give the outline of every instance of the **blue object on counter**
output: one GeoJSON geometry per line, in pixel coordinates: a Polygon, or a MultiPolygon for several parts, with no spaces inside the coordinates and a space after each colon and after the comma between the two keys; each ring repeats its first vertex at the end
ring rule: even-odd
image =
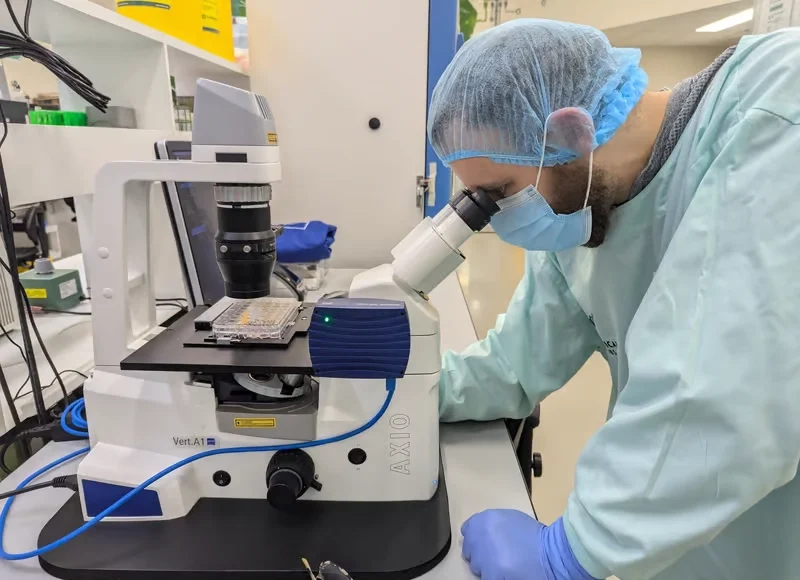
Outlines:
{"type": "Polygon", "coordinates": [[[329,258],[332,252],[331,247],[335,240],[336,227],[320,221],[310,221],[298,223],[285,224],[283,233],[277,237],[277,258],[280,263],[298,263],[317,262],[329,258]]]}

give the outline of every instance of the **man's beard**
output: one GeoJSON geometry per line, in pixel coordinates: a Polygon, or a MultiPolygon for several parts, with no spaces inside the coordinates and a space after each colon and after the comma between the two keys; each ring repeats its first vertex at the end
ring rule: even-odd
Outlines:
{"type": "MultiPolygon", "coordinates": [[[[591,235],[585,246],[592,248],[597,247],[603,243],[607,233],[617,191],[619,187],[611,176],[601,169],[594,167],[593,174],[587,205],[591,207],[592,215],[591,235]]],[[[586,200],[586,193],[588,178],[588,169],[586,165],[579,167],[562,165],[553,167],[552,171],[557,189],[556,200],[551,204],[552,210],[558,214],[570,214],[583,208],[586,200]]]]}

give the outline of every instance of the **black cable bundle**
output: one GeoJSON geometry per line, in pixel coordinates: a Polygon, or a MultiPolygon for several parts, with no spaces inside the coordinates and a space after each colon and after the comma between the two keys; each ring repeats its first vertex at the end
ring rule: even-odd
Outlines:
{"type": "MultiPolygon", "coordinates": [[[[16,267],[8,267],[7,272],[11,275],[24,351],[26,356],[34,401],[40,424],[44,423],[47,419],[40,381],[26,313],[27,297],[21,285],[16,267]]],[[[1,157],[0,158],[0,225],[9,263],[16,266],[16,255],[13,237],[13,227],[10,213],[8,189],[1,157]]],[[[7,384],[0,368],[0,386],[2,386],[3,394],[7,401],[15,424],[19,421],[10,391],[6,392],[7,384]]],[[[0,147],[7,136],[6,120],[0,106],[0,115],[3,115],[4,132],[3,137],[0,141],[0,147]]]]}
{"type": "Polygon", "coordinates": [[[0,58],[11,57],[24,57],[39,63],[44,66],[76,93],[89,103],[101,111],[106,112],[110,98],[96,90],[91,81],[61,56],[37,43],[29,36],[29,26],[32,4],[32,0],[27,1],[23,26],[19,21],[15,14],[10,0],[4,0],[13,23],[20,34],[14,34],[7,31],[0,31],[0,58]]]}

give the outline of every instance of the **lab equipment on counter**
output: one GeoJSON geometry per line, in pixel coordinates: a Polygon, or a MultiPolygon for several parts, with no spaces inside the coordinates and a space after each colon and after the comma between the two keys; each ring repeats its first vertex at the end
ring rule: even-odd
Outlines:
{"type": "Polygon", "coordinates": [[[86,109],[87,121],[88,126],[96,127],[137,128],[137,123],[135,110],[131,107],[119,106],[109,106],[105,112],[89,105],[86,109]]]}
{"type": "Polygon", "coordinates": [[[83,294],[79,272],[75,269],[55,269],[51,261],[46,258],[39,258],[34,261],[34,269],[19,274],[20,281],[31,305],[51,310],[66,310],[77,306],[83,298],[83,294]]]}
{"type": "Polygon", "coordinates": [[[74,111],[48,110],[31,110],[28,114],[30,124],[69,126],[87,126],[87,116],[86,112],[74,111]]]}
{"type": "Polygon", "coordinates": [[[355,276],[346,299],[326,299],[316,305],[296,302],[290,308],[251,312],[255,304],[268,303],[276,249],[270,217],[271,184],[280,179],[277,132],[265,98],[203,79],[198,83],[191,161],[118,162],[105,166],[98,175],[94,207],[99,260],[95,283],[104,290],[93,305],[96,371],[83,390],[93,446],[78,468],[81,494],[67,503],[41,532],[39,553],[44,568],[62,577],[143,578],[168,572],[236,579],[245,574],[267,579],[304,572],[297,555],[304,555],[313,563],[330,560],[345,566],[356,577],[413,578],[433,568],[450,549],[450,526],[446,483],[439,456],[438,379],[441,364],[438,315],[426,296],[465,260],[458,248],[499,210],[486,192],[462,192],[434,218],[426,218],[392,250],[393,261],[355,276]],[[146,220],[128,220],[127,232],[117,224],[146,210],[151,181],[213,183],[220,231],[215,236],[215,255],[223,274],[226,297],[210,307],[199,306],[162,333],[139,321],[152,319],[155,304],[148,285],[128,285],[129,264],[148,270],[146,220]],[[245,325],[254,318],[282,330],[280,337],[253,337],[208,343],[209,332],[227,316],[245,325]],[[107,519],[63,545],[53,543],[85,522],[92,527],[100,517],[107,519]],[[131,235],[143,241],[142,247],[125,246],[131,235]],[[108,558],[103,555],[125,551],[126,558],[108,558]]]}
{"type": "Polygon", "coordinates": [[[329,269],[327,260],[310,263],[300,263],[280,264],[282,265],[301,279],[308,290],[317,290],[321,288],[325,281],[329,269]]]}
{"type": "Polygon", "coordinates": [[[284,224],[281,235],[277,238],[277,251],[279,263],[303,280],[305,287],[310,290],[316,290],[322,287],[328,270],[328,258],[330,258],[337,228],[333,226],[320,221],[309,221],[307,222],[284,224]]]}
{"type": "Polygon", "coordinates": [[[29,104],[25,101],[21,101],[4,99],[0,99],[0,106],[2,107],[2,111],[6,118],[7,123],[25,124],[28,122],[29,104]]]}

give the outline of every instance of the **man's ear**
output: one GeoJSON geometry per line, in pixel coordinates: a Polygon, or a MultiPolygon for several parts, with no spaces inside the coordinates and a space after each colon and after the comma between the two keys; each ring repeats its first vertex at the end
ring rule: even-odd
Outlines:
{"type": "Polygon", "coordinates": [[[596,148],[595,133],[593,121],[588,112],[581,108],[573,107],[568,107],[557,110],[550,115],[547,121],[547,144],[572,151],[580,157],[586,156],[596,148]]]}

